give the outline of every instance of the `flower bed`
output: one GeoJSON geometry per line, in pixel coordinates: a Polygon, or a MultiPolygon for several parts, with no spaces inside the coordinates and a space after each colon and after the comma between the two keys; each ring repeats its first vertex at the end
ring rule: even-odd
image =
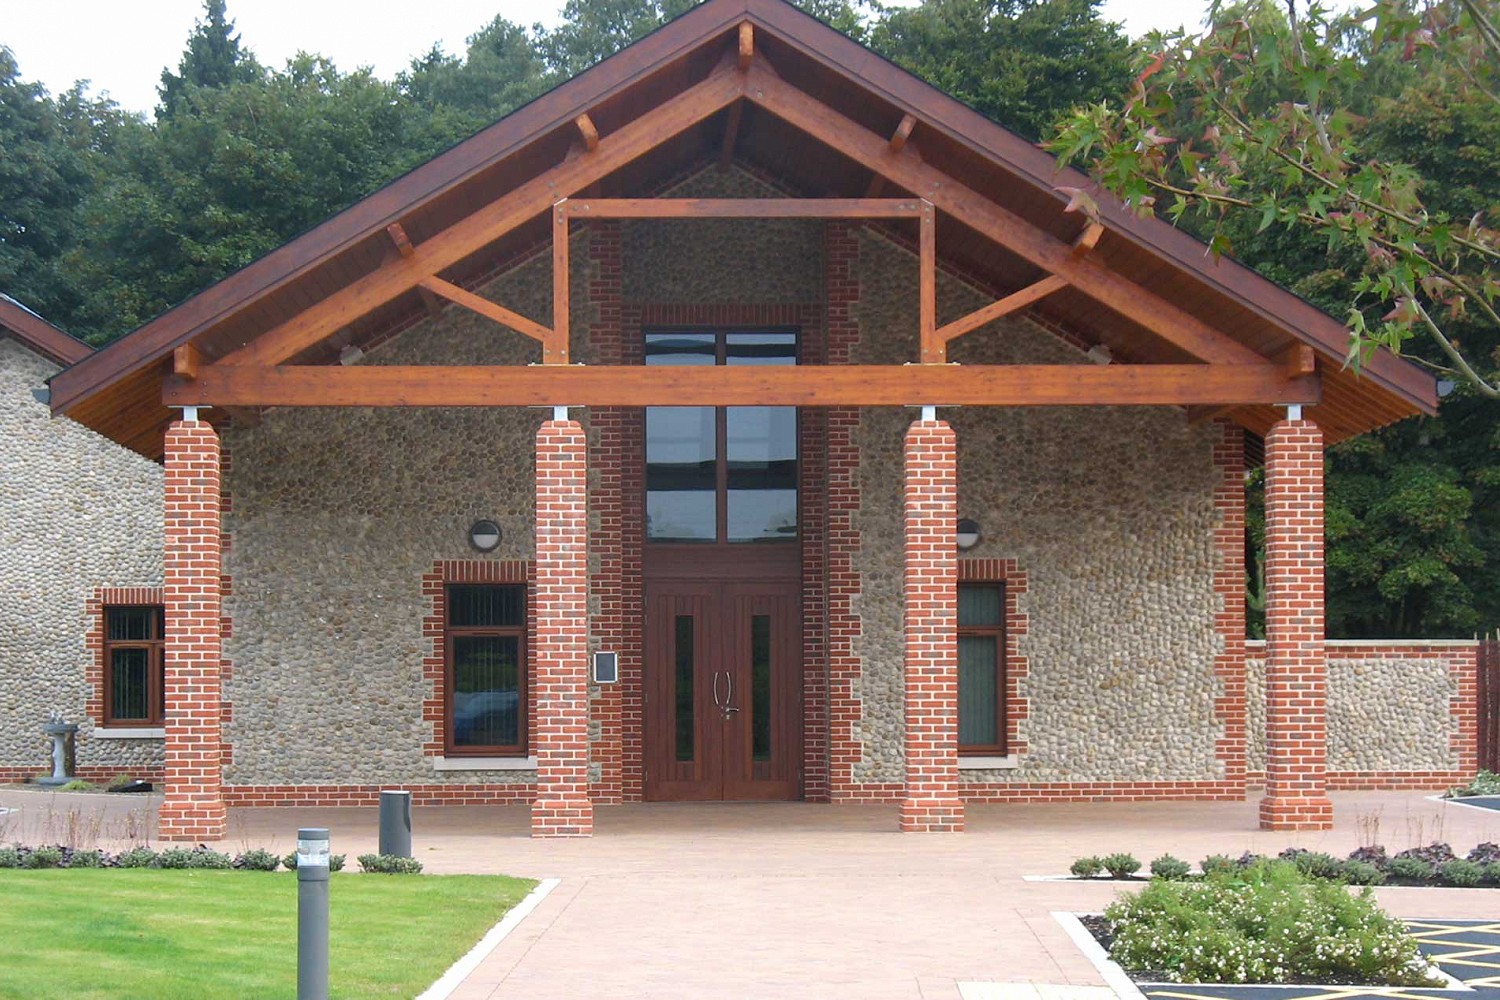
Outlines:
{"type": "MultiPolygon", "coordinates": [[[[1361,886],[1390,885],[1486,888],[1500,886],[1500,845],[1488,842],[1479,844],[1460,858],[1446,842],[1410,849],[1391,856],[1379,845],[1358,848],[1345,859],[1297,848],[1287,848],[1278,856],[1308,878],[1361,886]]],[[[1236,858],[1214,854],[1202,860],[1196,873],[1186,862],[1166,854],[1153,860],[1149,867],[1152,879],[1191,881],[1222,872],[1238,871],[1268,860],[1264,856],[1246,853],[1236,858]]],[[[1142,866],[1131,855],[1115,854],[1103,858],[1087,857],[1076,859],[1069,869],[1076,879],[1141,881],[1135,874],[1142,866]]]]}
{"type": "MultiPolygon", "coordinates": [[[[292,871],[297,868],[296,853],[289,853],[283,858],[263,849],[251,849],[233,856],[200,845],[194,848],[170,847],[158,851],[144,846],[133,847],[117,854],[95,849],[84,849],[61,845],[43,845],[32,847],[17,845],[0,846],[0,869],[88,869],[111,868],[138,869],[227,869],[251,871],[274,871],[280,866],[292,871]]],[[[422,864],[414,859],[390,855],[365,854],[357,859],[362,870],[368,873],[415,874],[422,872],[422,864]]],[[[330,856],[330,869],[335,872],[343,870],[346,858],[342,853],[330,856]]]]}

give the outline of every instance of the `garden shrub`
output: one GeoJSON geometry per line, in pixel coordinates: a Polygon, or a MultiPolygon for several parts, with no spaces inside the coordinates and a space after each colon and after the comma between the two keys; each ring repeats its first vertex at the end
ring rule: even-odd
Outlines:
{"type": "Polygon", "coordinates": [[[105,866],[105,855],[98,849],[81,849],[72,851],[67,867],[72,868],[100,868],[105,866]]]}
{"type": "Polygon", "coordinates": [[[40,846],[30,850],[25,859],[25,867],[33,869],[49,869],[61,867],[63,860],[63,851],[60,847],[52,846],[40,846]]]}
{"type": "MultiPolygon", "coordinates": [[[[329,867],[331,872],[340,872],[345,866],[346,854],[331,854],[329,867]]],[[[283,867],[290,871],[294,871],[298,868],[296,851],[287,854],[281,859],[283,867]]]]}
{"type": "Polygon", "coordinates": [[[1397,854],[1395,858],[1416,858],[1425,861],[1434,866],[1439,866],[1456,858],[1455,854],[1447,843],[1435,842],[1425,847],[1416,847],[1405,850],[1397,854]]]}
{"type": "Polygon", "coordinates": [[[155,867],[173,870],[187,869],[195,867],[193,855],[193,849],[184,847],[170,847],[164,849],[157,855],[155,867]]]}
{"type": "Polygon", "coordinates": [[[1491,862],[1485,866],[1485,876],[1486,880],[1492,883],[1500,883],[1500,862],[1491,862]]]}
{"type": "Polygon", "coordinates": [[[370,873],[397,874],[416,874],[422,871],[422,864],[415,859],[394,855],[365,854],[359,856],[357,860],[363,871],[370,873]]]}
{"type": "Polygon", "coordinates": [[[1221,871],[1193,883],[1153,880],[1144,890],[1118,899],[1104,911],[1114,934],[1111,957],[1128,969],[1160,970],[1170,981],[1216,983],[1286,983],[1300,979],[1318,982],[1360,982],[1410,986],[1433,985],[1416,945],[1401,922],[1378,908],[1368,887],[1353,895],[1340,884],[1309,879],[1287,862],[1265,862],[1231,873],[1221,871]]]}
{"type": "Polygon", "coordinates": [[[1444,880],[1457,887],[1472,887],[1477,886],[1483,881],[1485,873],[1485,867],[1478,863],[1460,859],[1456,859],[1442,865],[1439,870],[1444,880]]]}
{"type": "Polygon", "coordinates": [[[75,778],[58,787],[57,791],[68,792],[73,792],[90,791],[95,787],[90,783],[81,779],[75,778]]]}
{"type": "Polygon", "coordinates": [[[1300,872],[1313,878],[1332,879],[1339,877],[1343,869],[1343,863],[1329,854],[1320,852],[1303,851],[1292,857],[1291,861],[1300,872]]]}
{"type": "Polygon", "coordinates": [[[123,852],[116,858],[120,868],[143,868],[156,867],[157,853],[152,849],[145,847],[136,847],[123,852]]]}
{"type": "Polygon", "coordinates": [[[1235,861],[1227,856],[1215,854],[1204,858],[1200,863],[1200,868],[1205,875],[1235,871],[1239,867],[1235,861]]]}
{"type": "Polygon", "coordinates": [[[1485,842],[1478,845],[1468,853],[1466,860],[1486,865],[1500,862],[1500,846],[1492,842],[1485,842]]]}
{"type": "Polygon", "coordinates": [[[1093,878],[1103,871],[1103,862],[1095,856],[1077,858],[1070,867],[1070,874],[1080,878],[1093,878]]]}
{"type": "Polygon", "coordinates": [[[281,865],[281,859],[271,852],[263,849],[252,849],[241,853],[234,858],[233,867],[237,869],[263,871],[274,871],[281,865]]]}
{"type": "Polygon", "coordinates": [[[1189,864],[1169,854],[1163,854],[1151,862],[1149,871],[1153,877],[1171,880],[1181,880],[1186,878],[1191,870],[1189,864]]]}
{"type": "Polygon", "coordinates": [[[1426,880],[1432,877],[1435,869],[1433,864],[1421,858],[1399,855],[1392,859],[1387,868],[1388,874],[1392,877],[1410,880],[1426,880]]]}
{"type": "Polygon", "coordinates": [[[1352,860],[1342,863],[1339,877],[1345,882],[1352,885],[1379,885],[1385,881],[1385,875],[1380,868],[1370,862],[1357,860],[1352,860]]]}
{"type": "Polygon", "coordinates": [[[19,851],[16,847],[6,846],[0,847],[0,869],[8,869],[19,868],[21,865],[21,855],[19,851]]]}
{"type": "Polygon", "coordinates": [[[1113,853],[1102,858],[1101,862],[1104,868],[1113,878],[1120,879],[1126,878],[1140,870],[1141,864],[1136,858],[1127,853],[1113,853]]]}
{"type": "Polygon", "coordinates": [[[1476,776],[1469,784],[1452,789],[1446,793],[1446,797],[1466,797],[1480,795],[1500,795],[1500,774],[1486,770],[1480,770],[1476,776]]]}

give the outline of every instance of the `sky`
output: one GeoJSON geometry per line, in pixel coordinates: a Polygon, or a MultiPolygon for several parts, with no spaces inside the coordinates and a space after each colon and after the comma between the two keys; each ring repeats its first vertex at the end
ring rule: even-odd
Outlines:
{"type": "MultiPolygon", "coordinates": [[[[163,67],[176,67],[188,37],[202,11],[202,0],[0,0],[0,44],[10,48],[17,58],[23,80],[39,80],[55,95],[82,78],[91,81],[94,94],[106,92],[127,110],[150,111],[157,102],[156,90],[163,67]]],[[[498,14],[518,23],[556,25],[558,0],[367,0],[229,0],[228,9],[242,40],[264,65],[280,66],[300,49],[325,55],[344,71],[369,64],[381,78],[389,78],[438,41],[449,54],[463,54],[466,39],[498,14]]],[[[1207,0],[1104,0],[1104,16],[1124,23],[1132,36],[1186,24],[1196,27],[1207,0]]]]}

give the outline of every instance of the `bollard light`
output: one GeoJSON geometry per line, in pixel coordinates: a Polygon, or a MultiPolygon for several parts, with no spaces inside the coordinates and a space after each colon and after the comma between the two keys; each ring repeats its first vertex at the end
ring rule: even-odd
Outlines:
{"type": "Polygon", "coordinates": [[[330,834],[328,828],[303,828],[298,831],[297,845],[298,913],[298,937],[297,1000],[329,1000],[329,916],[330,834]]]}

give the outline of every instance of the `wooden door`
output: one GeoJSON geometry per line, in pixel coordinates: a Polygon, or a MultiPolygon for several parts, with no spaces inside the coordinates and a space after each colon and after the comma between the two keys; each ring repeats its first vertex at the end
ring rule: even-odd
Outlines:
{"type": "Polygon", "coordinates": [[[800,794],[801,722],[801,646],[799,600],[794,585],[664,580],[647,587],[646,670],[646,798],[666,801],[796,799],[800,794]]]}

